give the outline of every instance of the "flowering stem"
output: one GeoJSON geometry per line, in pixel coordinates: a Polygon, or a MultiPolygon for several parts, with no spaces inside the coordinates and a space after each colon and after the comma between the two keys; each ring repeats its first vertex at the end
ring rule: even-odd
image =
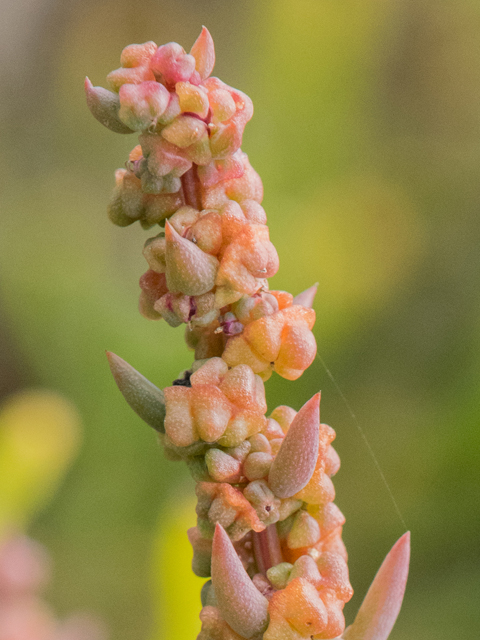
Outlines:
{"type": "Polygon", "coordinates": [[[272,524],[263,531],[258,533],[254,531],[252,535],[254,555],[258,571],[266,576],[266,571],[273,566],[280,564],[283,560],[277,531],[276,524],[272,524]]]}
{"type": "MultiPolygon", "coordinates": [[[[264,384],[273,372],[294,381],[314,362],[317,346],[312,331],[316,317],[312,307],[316,284],[297,296],[269,288],[267,282],[279,269],[278,253],[269,238],[261,181],[241,149],[243,130],[254,112],[250,98],[211,75],[215,60],[214,43],[205,27],[188,55],[178,43],[129,45],[121,54],[122,67],[108,74],[109,90],[85,82],[88,105],[95,117],[110,130],[124,134],[140,132],[139,143],[132,151],[125,169],[116,171],[116,186],[109,208],[109,218],[122,227],[137,221],[146,229],[159,224],[162,231],[146,241],[143,252],[150,268],[141,278],[140,310],[150,320],[165,319],[173,328],[186,324],[186,344],[195,351],[193,367],[162,391],[114,353],[108,356],[116,382],[132,409],[158,432],[169,459],[185,459],[197,484],[197,526],[188,531],[194,554],[192,567],[197,576],[213,578],[203,588],[202,630],[197,640],[243,639],[282,640],[341,637],[344,630],[343,606],[352,596],[345,548],[341,539],[344,516],[333,502],[335,494],[331,478],[339,469],[339,458],[332,446],[335,430],[320,421],[320,393],[315,394],[298,412],[283,404],[268,415],[264,384]]],[[[383,567],[356,621],[344,637],[350,640],[385,640],[399,611],[408,569],[408,538],[403,537],[383,567]]]]}

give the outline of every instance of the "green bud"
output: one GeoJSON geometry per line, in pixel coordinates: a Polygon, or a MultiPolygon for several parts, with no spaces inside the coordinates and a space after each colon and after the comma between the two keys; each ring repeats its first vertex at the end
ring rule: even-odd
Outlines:
{"type": "Polygon", "coordinates": [[[300,510],[295,516],[293,524],[287,538],[287,544],[290,549],[296,549],[314,545],[320,539],[320,530],[318,522],[304,510],[300,510]]]}
{"type": "Polygon", "coordinates": [[[284,562],[279,564],[268,569],[266,573],[268,579],[274,588],[279,589],[283,589],[287,586],[290,575],[293,568],[292,563],[284,562]]]}

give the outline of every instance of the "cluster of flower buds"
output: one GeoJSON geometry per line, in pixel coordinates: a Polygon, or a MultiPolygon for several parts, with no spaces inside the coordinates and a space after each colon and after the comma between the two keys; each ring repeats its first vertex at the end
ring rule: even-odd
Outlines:
{"type": "Polygon", "coordinates": [[[48,581],[50,570],[48,557],[42,546],[27,537],[18,535],[3,536],[0,540],[0,640],[103,640],[104,632],[97,622],[83,614],[73,615],[63,621],[58,621],[40,596],[41,591],[48,581]]]}
{"type": "Polygon", "coordinates": [[[139,144],[131,153],[126,169],[117,172],[117,184],[110,208],[110,216],[115,223],[124,226],[138,220],[147,228],[159,222],[191,199],[200,203],[200,194],[194,182],[200,181],[203,191],[201,199],[205,208],[235,195],[261,200],[261,183],[250,175],[252,171],[242,154],[236,154],[241,145],[244,128],[254,112],[252,102],[245,94],[210,76],[215,62],[214,44],[208,29],[204,28],[188,55],[178,43],[170,43],[159,47],[153,42],[125,47],[121,56],[121,67],[108,75],[107,80],[110,90],[93,86],[87,77],[86,83],[87,101],[92,113],[104,126],[118,133],[140,132],[139,144]],[[230,184],[231,179],[238,179],[238,184],[230,184]],[[226,183],[219,188],[219,181],[226,183]]]}
{"type": "Polygon", "coordinates": [[[157,48],[153,42],[126,47],[121,56],[122,67],[107,76],[110,91],[86,81],[87,101],[94,116],[108,128],[121,133],[140,131],[140,144],[134,148],[124,169],[117,170],[115,188],[109,211],[112,220],[123,227],[138,219],[146,229],[158,223],[163,227],[157,235],[147,240],[143,252],[150,269],[141,278],[140,311],[149,319],[165,319],[172,327],[187,325],[187,344],[194,349],[196,360],[225,355],[228,365],[247,364],[265,380],[274,370],[287,379],[296,379],[312,362],[316,352],[315,340],[311,331],[316,317],[309,304],[303,304],[284,292],[268,292],[268,279],[277,273],[279,262],[277,252],[270,240],[265,211],[262,206],[263,188],[261,180],[240,148],[244,127],[253,114],[252,103],[247,96],[210,76],[215,60],[213,40],[204,27],[189,55],[175,42],[157,48]],[[264,338],[266,331],[271,337],[266,343],[264,338]]]}
{"type": "MultiPolygon", "coordinates": [[[[193,569],[198,576],[211,578],[203,587],[200,640],[292,640],[337,638],[344,630],[343,606],[352,596],[342,536],[343,515],[333,502],[335,494],[331,479],[341,464],[331,444],[336,432],[320,421],[320,393],[316,395],[297,412],[286,406],[277,407],[267,419],[264,384],[274,371],[290,381],[299,378],[316,356],[316,342],[312,332],[316,314],[312,308],[316,285],[295,297],[285,291],[269,291],[267,280],[278,272],[278,255],[270,239],[262,202],[263,184],[240,148],[245,125],[254,113],[249,97],[211,76],[215,58],[212,38],[205,27],[188,55],[176,42],[159,47],[152,42],[126,47],[121,56],[122,67],[107,76],[111,92],[87,83],[87,101],[94,117],[116,133],[140,132],[140,143],[131,153],[125,169],[120,170],[108,215],[122,227],[138,219],[145,229],[159,223],[161,231],[145,243],[143,252],[150,269],[141,277],[140,312],[149,319],[164,319],[173,327],[186,324],[186,344],[196,352],[193,366],[162,391],[115,354],[108,354],[113,375],[126,400],[142,419],[158,431],[168,458],[185,461],[197,485],[197,526],[188,532],[194,552],[193,569]]],[[[350,640],[364,638],[348,631],[350,640]]]]}
{"type": "Polygon", "coordinates": [[[212,357],[194,367],[162,392],[117,356],[109,354],[112,371],[119,387],[132,408],[158,431],[169,459],[185,459],[197,485],[197,526],[188,532],[194,550],[193,569],[198,576],[213,578],[204,586],[201,640],[236,638],[251,638],[250,629],[254,628],[256,636],[271,640],[337,637],[344,629],[343,607],[352,594],[341,535],[345,518],[333,502],[335,494],[331,478],[340,468],[339,458],[331,444],[336,434],[332,428],[320,422],[320,394],[316,394],[298,413],[288,406],[279,406],[266,418],[264,382],[247,364],[229,365],[221,357],[212,357]],[[250,594],[262,603],[258,620],[238,605],[250,594]],[[247,590],[239,587],[239,574],[247,590]],[[295,619],[290,615],[293,610],[298,611],[295,619]]]}

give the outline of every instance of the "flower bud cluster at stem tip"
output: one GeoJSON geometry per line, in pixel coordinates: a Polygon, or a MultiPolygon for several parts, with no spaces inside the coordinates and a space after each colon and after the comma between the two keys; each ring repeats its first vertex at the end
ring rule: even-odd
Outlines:
{"type": "MultiPolygon", "coordinates": [[[[139,132],[139,144],[133,148],[124,169],[119,169],[108,211],[111,221],[122,227],[138,221],[144,229],[160,226],[142,249],[149,268],[140,279],[140,313],[150,320],[164,319],[171,327],[185,326],[186,343],[194,352],[194,363],[170,387],[160,390],[114,353],[108,354],[113,375],[128,404],[158,432],[168,458],[185,461],[197,485],[197,526],[187,532],[193,548],[193,572],[208,579],[202,590],[201,631],[197,640],[289,640],[338,638],[345,630],[344,605],[352,596],[342,531],[345,518],[333,501],[336,493],[331,479],[341,464],[333,445],[335,430],[320,421],[320,392],[313,396],[299,411],[280,405],[267,416],[264,383],[274,373],[295,381],[313,362],[317,349],[313,332],[316,285],[297,295],[269,289],[268,280],[278,271],[279,259],[268,230],[261,181],[241,147],[244,128],[254,113],[249,97],[212,76],[215,58],[213,39],[205,26],[188,54],[175,42],[158,47],[153,41],[123,49],[120,68],[107,75],[108,90],[86,81],[87,104],[95,118],[110,130],[124,134],[139,132]]],[[[382,635],[364,635],[373,640],[384,640],[382,635]]]]}

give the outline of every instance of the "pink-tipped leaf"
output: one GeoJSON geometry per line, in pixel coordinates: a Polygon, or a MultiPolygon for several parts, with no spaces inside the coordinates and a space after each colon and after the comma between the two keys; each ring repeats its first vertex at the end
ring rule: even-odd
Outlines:
{"type": "Polygon", "coordinates": [[[161,433],[165,433],[164,424],[166,411],[164,393],[124,360],[112,352],[107,352],[107,356],[112,373],[119,389],[127,402],[134,411],[150,426],[161,433]]]}
{"type": "Polygon", "coordinates": [[[234,631],[244,638],[249,639],[261,633],[266,629],[268,622],[268,601],[258,590],[248,575],[228,536],[222,526],[217,524],[213,540],[211,574],[218,607],[223,618],[234,631]]]}
{"type": "Polygon", "coordinates": [[[293,304],[309,308],[312,308],[315,296],[317,292],[318,286],[318,282],[316,284],[302,292],[296,296],[295,296],[293,300],[293,304]]]}
{"type": "Polygon", "coordinates": [[[209,77],[214,68],[215,60],[215,52],[213,39],[207,28],[204,25],[200,34],[191,49],[190,53],[195,59],[195,67],[200,76],[202,81],[209,77]]]}
{"type": "Polygon", "coordinates": [[[268,479],[268,483],[275,495],[280,498],[288,498],[296,494],[308,484],[314,472],[318,455],[319,441],[320,411],[320,400],[321,394],[317,392],[300,410],[296,415],[279,450],[271,467],[268,479]]]}
{"type": "Polygon", "coordinates": [[[344,640],[387,640],[399,613],[403,599],[408,575],[410,554],[410,532],[407,532],[399,539],[385,558],[370,587],[353,624],[347,628],[343,636],[344,640]]]}
{"type": "Polygon", "coordinates": [[[88,77],[85,78],[85,88],[87,105],[95,118],[108,129],[117,133],[126,134],[133,133],[133,130],[128,127],[119,119],[118,114],[120,107],[120,102],[118,94],[107,90],[102,87],[94,87],[88,77]]]}

